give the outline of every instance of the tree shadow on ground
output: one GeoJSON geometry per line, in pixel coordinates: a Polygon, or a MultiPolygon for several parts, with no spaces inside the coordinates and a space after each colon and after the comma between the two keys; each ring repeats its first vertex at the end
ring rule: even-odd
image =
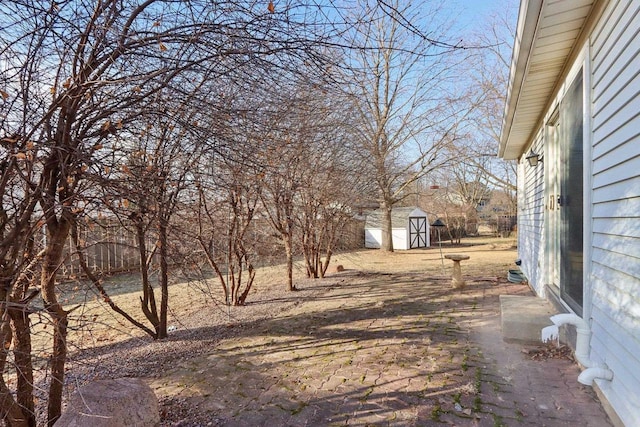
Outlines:
{"type": "MultiPolygon", "coordinates": [[[[459,326],[459,321],[477,315],[482,309],[485,298],[498,298],[489,292],[494,284],[487,282],[473,282],[473,288],[462,292],[450,290],[449,280],[426,279],[420,274],[389,274],[357,273],[342,282],[322,284],[325,288],[320,296],[307,300],[302,292],[291,295],[300,302],[276,317],[238,324],[233,327],[218,325],[174,332],[166,342],[153,343],[140,341],[139,345],[158,352],[169,347],[171,352],[161,373],[144,354],[133,356],[135,369],[122,374],[138,375],[144,371],[153,381],[166,406],[177,398],[216,419],[219,425],[376,425],[380,424],[409,425],[416,422],[437,421],[447,417],[477,417],[482,415],[478,400],[477,374],[482,367],[482,356],[468,343],[468,332],[459,326]],[[192,345],[194,338],[205,344],[195,352],[192,345]]],[[[121,346],[132,346],[130,342],[102,347],[92,352],[107,355],[121,346]]]]}

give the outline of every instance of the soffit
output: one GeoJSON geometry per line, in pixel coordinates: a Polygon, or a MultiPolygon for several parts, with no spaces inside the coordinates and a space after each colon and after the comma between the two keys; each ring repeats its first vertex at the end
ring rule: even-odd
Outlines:
{"type": "Polygon", "coordinates": [[[508,91],[499,150],[499,156],[505,159],[518,159],[529,144],[534,132],[543,116],[546,107],[567,65],[567,61],[573,50],[594,4],[595,0],[557,0],[553,1],[535,0],[522,0],[521,2],[508,91]]]}

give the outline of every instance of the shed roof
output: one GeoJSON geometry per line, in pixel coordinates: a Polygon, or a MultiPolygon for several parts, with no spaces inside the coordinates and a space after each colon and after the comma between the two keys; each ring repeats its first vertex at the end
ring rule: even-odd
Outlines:
{"type": "MultiPolygon", "coordinates": [[[[417,207],[413,206],[414,207],[400,207],[392,209],[392,228],[408,228],[408,219],[411,217],[427,217],[427,213],[417,207]]],[[[372,229],[378,229],[382,228],[382,224],[383,212],[380,210],[375,210],[367,213],[365,228],[372,229]]]]}
{"type": "Polygon", "coordinates": [[[541,0],[521,0],[516,36],[514,45],[508,90],[499,149],[499,156],[505,159],[517,159],[525,150],[544,115],[550,101],[558,89],[558,83],[570,64],[570,60],[575,53],[577,42],[581,38],[585,24],[597,5],[604,2],[597,0],[549,1],[541,0]]]}

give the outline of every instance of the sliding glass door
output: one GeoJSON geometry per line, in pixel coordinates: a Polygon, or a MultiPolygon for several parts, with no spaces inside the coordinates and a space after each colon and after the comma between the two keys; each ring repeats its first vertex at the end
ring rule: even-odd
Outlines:
{"type": "Polygon", "coordinates": [[[578,314],[582,316],[583,298],[583,112],[583,79],[580,71],[561,102],[558,111],[547,127],[545,166],[546,184],[545,217],[547,245],[548,281],[559,290],[561,299],[578,314]]]}

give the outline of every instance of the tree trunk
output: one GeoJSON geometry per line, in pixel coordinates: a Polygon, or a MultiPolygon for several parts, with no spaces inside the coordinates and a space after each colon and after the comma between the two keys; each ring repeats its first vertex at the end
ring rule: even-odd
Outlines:
{"type": "Polygon", "coordinates": [[[27,423],[31,427],[35,427],[36,423],[34,407],[34,398],[33,391],[34,387],[33,368],[31,356],[31,338],[28,312],[24,308],[20,309],[12,309],[9,311],[12,321],[14,355],[17,374],[17,381],[16,396],[17,402],[23,410],[27,423]]]}
{"type": "Polygon", "coordinates": [[[62,398],[67,350],[66,344],[68,320],[67,313],[59,303],[56,294],[55,286],[58,270],[61,264],[64,246],[70,230],[70,221],[61,218],[58,222],[50,221],[47,227],[47,242],[41,274],[41,289],[45,308],[51,317],[53,324],[53,348],[50,360],[51,377],[49,389],[48,412],[48,426],[52,427],[61,414],[62,398]]]}
{"type": "MultiPolygon", "coordinates": [[[[14,427],[30,427],[36,423],[30,424],[27,416],[25,416],[20,406],[16,401],[4,381],[4,377],[0,375],[0,419],[4,420],[7,426],[14,427]]],[[[8,313],[7,303],[5,304],[2,313],[0,327],[0,361],[0,372],[5,372],[6,365],[8,354],[12,341],[12,330],[10,324],[10,317],[8,313]]],[[[0,296],[3,301],[7,301],[7,292],[5,287],[9,282],[4,280],[0,289],[0,296]]]]}
{"type": "Polygon", "coordinates": [[[321,257],[320,250],[319,246],[316,246],[314,252],[314,278],[324,277],[320,267],[321,265],[321,257]]]}
{"type": "Polygon", "coordinates": [[[256,274],[255,270],[252,265],[248,265],[248,273],[249,277],[245,286],[244,290],[240,296],[239,301],[238,300],[239,305],[244,305],[246,301],[246,299],[250,291],[256,274]]]}
{"type": "Polygon", "coordinates": [[[53,350],[50,363],[51,369],[51,381],[49,389],[48,414],[48,426],[52,427],[61,415],[62,399],[62,395],[64,383],[64,378],[67,353],[66,341],[68,321],[67,314],[59,304],[49,308],[53,322],[53,328],[54,335],[53,350]]]}
{"type": "Polygon", "coordinates": [[[303,254],[305,262],[307,277],[310,278],[318,278],[318,273],[316,260],[317,254],[315,243],[309,235],[305,235],[302,240],[303,254]]]}
{"type": "Polygon", "coordinates": [[[12,396],[11,392],[3,381],[0,381],[0,415],[8,427],[31,427],[26,418],[23,414],[20,408],[16,403],[12,396]]]}
{"type": "Polygon", "coordinates": [[[160,246],[159,250],[160,260],[160,285],[161,291],[160,314],[160,319],[157,330],[157,339],[162,339],[167,338],[168,293],[168,255],[167,220],[162,217],[163,213],[161,211],[159,221],[159,242],[160,246]]]}
{"type": "Polygon", "coordinates": [[[154,293],[149,279],[149,275],[148,271],[150,259],[147,252],[146,245],[146,236],[144,230],[144,225],[140,219],[135,224],[140,262],[140,270],[142,283],[143,295],[141,299],[141,309],[146,317],[153,326],[155,333],[154,339],[157,339],[157,333],[160,321],[157,314],[157,310],[154,293]]]}
{"type": "Polygon", "coordinates": [[[332,255],[332,250],[328,249],[327,250],[324,262],[320,262],[320,277],[324,279],[327,270],[330,264],[331,259],[332,255]]]}
{"type": "Polygon", "coordinates": [[[207,261],[209,265],[215,272],[217,276],[222,287],[225,303],[228,304],[230,300],[229,297],[228,289],[225,278],[222,271],[219,266],[214,257],[214,254],[209,245],[206,244],[201,234],[197,238],[197,239],[206,257],[207,261]]]}
{"type": "Polygon", "coordinates": [[[388,252],[394,252],[392,237],[392,205],[386,202],[382,202],[380,206],[383,214],[382,220],[381,239],[381,250],[388,252]]]}
{"type": "Polygon", "coordinates": [[[295,291],[297,290],[293,283],[293,258],[292,237],[291,232],[285,236],[284,243],[286,255],[287,270],[288,280],[288,291],[295,291]]]}

